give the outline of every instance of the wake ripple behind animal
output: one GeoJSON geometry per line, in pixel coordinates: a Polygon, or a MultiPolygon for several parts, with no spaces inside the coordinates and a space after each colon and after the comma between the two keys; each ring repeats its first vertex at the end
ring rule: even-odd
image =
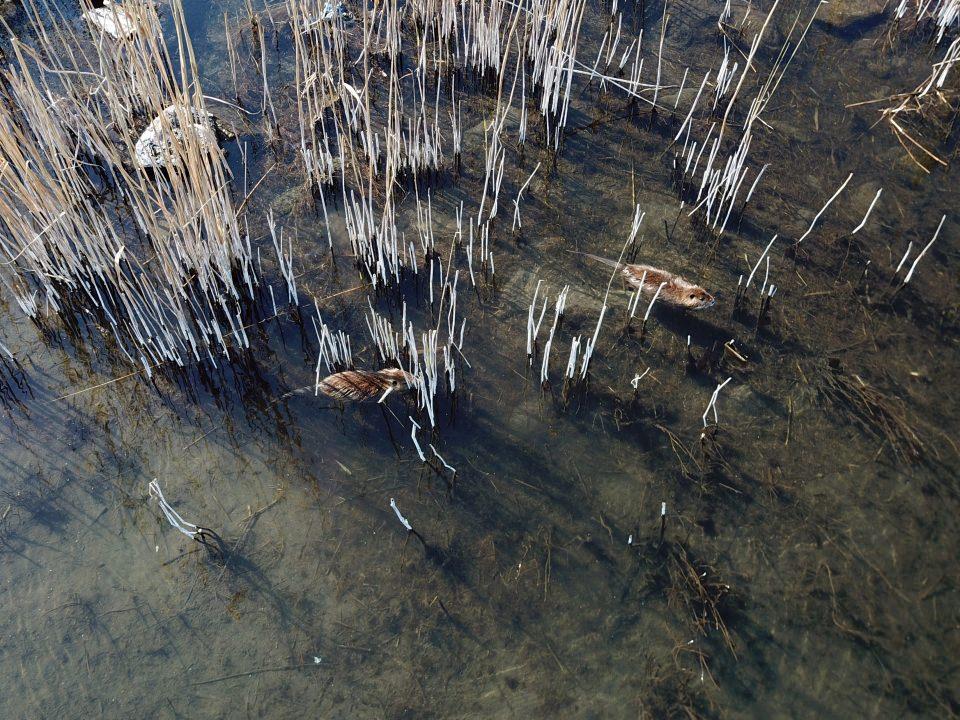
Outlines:
{"type": "Polygon", "coordinates": [[[394,391],[404,391],[414,386],[414,377],[409,373],[399,368],[388,368],[378,371],[349,370],[333,374],[320,381],[317,386],[318,390],[329,397],[339,400],[361,401],[384,396],[394,391]]]}
{"type": "Polygon", "coordinates": [[[689,310],[702,310],[713,306],[716,302],[714,297],[704,289],[680,276],[649,265],[639,264],[625,264],[587,253],[578,253],[614,268],[620,268],[626,282],[634,288],[639,288],[644,295],[653,297],[661,287],[658,299],[668,305],[689,310]]]}

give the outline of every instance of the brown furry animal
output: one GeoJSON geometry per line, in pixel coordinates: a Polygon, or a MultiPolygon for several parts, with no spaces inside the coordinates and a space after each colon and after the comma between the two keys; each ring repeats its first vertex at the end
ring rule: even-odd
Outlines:
{"type": "Polygon", "coordinates": [[[716,302],[714,297],[701,287],[688,281],[682,277],[649,265],[637,264],[625,264],[587,253],[578,253],[614,268],[621,268],[626,283],[639,290],[646,296],[653,297],[660,288],[658,299],[668,305],[688,310],[702,310],[713,306],[716,302]]]}
{"type": "Polygon", "coordinates": [[[318,383],[317,389],[324,394],[337,400],[362,401],[378,397],[384,397],[391,391],[406,391],[414,386],[415,379],[410,373],[398,368],[387,368],[379,371],[349,370],[330,375],[318,383]]]}

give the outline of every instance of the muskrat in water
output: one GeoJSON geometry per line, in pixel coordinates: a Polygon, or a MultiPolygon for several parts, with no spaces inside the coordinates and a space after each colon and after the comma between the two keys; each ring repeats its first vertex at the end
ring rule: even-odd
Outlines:
{"type": "Polygon", "coordinates": [[[645,264],[625,264],[587,253],[577,253],[615,268],[622,268],[622,273],[626,282],[633,287],[639,289],[645,295],[652,297],[659,291],[658,299],[668,305],[689,310],[701,310],[713,306],[716,301],[712,295],[699,286],[690,282],[678,275],[645,264]]]}
{"type": "Polygon", "coordinates": [[[405,392],[414,388],[416,381],[412,374],[398,368],[386,368],[378,371],[348,370],[332,374],[317,383],[287,392],[275,399],[273,404],[295,395],[313,394],[320,392],[339,401],[349,400],[356,401],[365,401],[379,396],[378,402],[382,402],[392,391],[405,392]]]}
{"type": "Polygon", "coordinates": [[[361,401],[380,396],[381,399],[391,392],[408,390],[414,387],[415,379],[410,373],[398,368],[388,368],[377,371],[349,370],[333,374],[320,381],[316,386],[319,391],[333,399],[361,401]]]}

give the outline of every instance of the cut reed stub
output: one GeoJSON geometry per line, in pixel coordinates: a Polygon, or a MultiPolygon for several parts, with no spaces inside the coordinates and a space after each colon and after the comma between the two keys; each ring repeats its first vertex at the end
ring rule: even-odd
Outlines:
{"type": "Polygon", "coordinates": [[[410,373],[398,368],[388,368],[378,371],[349,370],[333,374],[318,382],[316,388],[320,392],[337,400],[363,401],[377,398],[381,400],[394,391],[403,392],[415,387],[415,378],[410,373]]]}
{"type": "Polygon", "coordinates": [[[210,113],[182,106],[172,105],[164,109],[147,127],[136,142],[134,150],[137,162],[144,168],[162,168],[176,162],[182,157],[183,153],[177,151],[177,146],[195,140],[201,151],[208,152],[217,146],[218,139],[230,135],[220,124],[216,117],[210,113]]]}

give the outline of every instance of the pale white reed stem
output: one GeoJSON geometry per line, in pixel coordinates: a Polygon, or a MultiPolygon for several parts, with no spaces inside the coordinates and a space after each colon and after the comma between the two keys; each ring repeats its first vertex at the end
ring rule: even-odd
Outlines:
{"type": "Polygon", "coordinates": [[[651,301],[643,318],[643,322],[646,323],[653,308],[654,304],[658,298],[660,293],[665,285],[669,283],[663,281],[659,286],[651,301]]]}
{"type": "Polygon", "coordinates": [[[713,393],[702,417],[704,429],[707,427],[707,416],[712,408],[714,416],[715,424],[719,424],[718,415],[716,409],[716,403],[719,393],[732,379],[732,377],[728,377],[725,381],[719,384],[713,393]]]}
{"type": "Polygon", "coordinates": [[[851,235],[855,234],[861,230],[864,227],[883,191],[881,187],[877,192],[873,200],[869,206],[863,219],[859,225],[851,232],[851,235]]]}
{"type": "Polygon", "coordinates": [[[913,241],[909,241],[907,248],[895,270],[894,275],[898,274],[900,270],[908,258],[913,246],[913,241]]]}
{"type": "Polygon", "coordinates": [[[546,343],[544,349],[541,370],[541,384],[548,381],[549,359],[555,334],[560,318],[563,314],[565,309],[566,299],[569,289],[567,284],[559,294],[555,302],[555,317],[546,343]]]}
{"type": "Polygon", "coordinates": [[[941,230],[947,215],[943,215],[935,233],[933,237],[925,247],[921,251],[915,259],[904,280],[904,284],[909,283],[916,268],[920,260],[932,245],[937,238],[941,230]]]}
{"type": "Polygon", "coordinates": [[[411,438],[414,444],[421,461],[426,462],[426,458],[422,451],[421,447],[416,437],[416,432],[420,427],[412,417],[408,416],[408,418],[412,424],[411,431],[411,438]]]}
{"type": "Polygon", "coordinates": [[[774,235],[757,261],[752,270],[748,278],[744,289],[749,287],[756,272],[764,258],[765,257],[779,235],[774,235]]]}
{"type": "Polygon", "coordinates": [[[797,240],[797,244],[801,243],[812,231],[816,223],[822,215],[845,188],[854,175],[851,172],[846,179],[816,215],[806,233],[797,240]]]}
{"type": "Polygon", "coordinates": [[[183,534],[192,539],[199,530],[198,526],[192,523],[186,522],[167,501],[164,496],[160,488],[156,478],[148,484],[148,491],[151,496],[157,499],[160,508],[164,514],[170,525],[183,534]]]}
{"type": "Polygon", "coordinates": [[[457,471],[453,466],[449,465],[432,444],[428,444],[430,448],[434,454],[442,464],[443,466],[449,470],[455,475],[457,471]]]}
{"type": "Polygon", "coordinates": [[[413,530],[412,526],[405,516],[402,515],[394,498],[390,498],[390,506],[393,510],[401,524],[403,525],[408,532],[412,532],[413,530]]]}

